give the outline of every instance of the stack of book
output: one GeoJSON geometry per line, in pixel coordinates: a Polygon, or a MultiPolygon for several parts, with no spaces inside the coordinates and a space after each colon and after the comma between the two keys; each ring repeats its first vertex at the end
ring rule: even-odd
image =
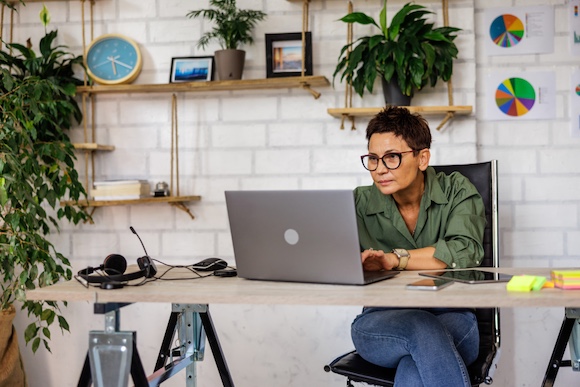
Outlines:
{"type": "Polygon", "coordinates": [[[115,200],[128,200],[151,197],[151,188],[149,182],[146,180],[106,180],[104,181],[96,181],[93,183],[93,187],[90,191],[90,195],[94,201],[115,200]]]}
{"type": "Polygon", "coordinates": [[[580,289],[580,270],[552,270],[551,275],[555,287],[563,289],[580,289]]]}

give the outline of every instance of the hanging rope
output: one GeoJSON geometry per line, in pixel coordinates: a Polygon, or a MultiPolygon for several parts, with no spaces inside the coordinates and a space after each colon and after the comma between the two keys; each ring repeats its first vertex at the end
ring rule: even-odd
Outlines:
{"type": "Polygon", "coordinates": [[[90,3],[90,36],[91,42],[94,38],[94,12],[95,0],[91,0],[90,3]]]}
{"type": "MultiPolygon", "coordinates": [[[[96,114],[96,96],[93,94],[90,95],[91,115],[90,113],[91,119],[91,138],[93,142],[96,142],[96,118],[95,120],[96,114]]],[[[91,152],[91,160],[92,180],[91,184],[94,183],[94,173],[95,169],[94,160],[94,152],[91,152]]]]}
{"type": "MultiPolygon", "coordinates": [[[[445,28],[449,25],[449,11],[448,0],[442,0],[443,16],[443,20],[445,28]]],[[[451,77],[447,83],[448,99],[448,105],[450,106],[454,105],[453,94],[453,88],[452,79],[451,77]]]]}
{"type": "Polygon", "coordinates": [[[180,196],[179,187],[179,167],[178,148],[179,150],[178,141],[178,126],[177,103],[177,99],[176,94],[172,94],[172,105],[171,128],[171,154],[170,177],[170,196],[180,196]],[[174,176],[176,180],[176,191],[173,190],[174,186],[174,176]],[[175,167],[175,174],[174,171],[174,165],[175,167]]]}
{"type": "Polygon", "coordinates": [[[4,18],[5,4],[3,4],[1,5],[0,16],[0,40],[2,40],[3,36],[4,22],[4,18]]]}
{"type": "Polygon", "coordinates": [[[302,27],[302,59],[301,76],[303,77],[305,76],[306,60],[306,33],[309,27],[308,26],[309,0],[304,0],[303,5],[303,9],[302,16],[303,14],[302,27]]]}
{"type": "MultiPolygon", "coordinates": [[[[352,108],[352,95],[353,89],[352,84],[352,80],[347,80],[347,84],[345,90],[345,108],[352,108]]],[[[350,116],[347,114],[343,114],[341,118],[341,125],[339,129],[344,130],[344,125],[345,119],[349,118],[351,121],[351,130],[356,130],[355,124],[354,117],[350,116]]],[[[347,44],[350,45],[353,41],[353,23],[347,23],[347,44]]],[[[349,14],[353,12],[353,6],[352,1],[349,1],[348,6],[348,12],[349,14]]],[[[349,46],[346,53],[347,59],[351,52],[351,47],[349,46]]]]}
{"type": "MultiPolygon", "coordinates": [[[[85,186],[87,189],[93,185],[94,181],[94,152],[87,150],[84,152],[85,160],[85,186]],[[89,187],[89,179],[91,184],[89,187]],[[89,165],[90,167],[90,175],[89,172],[89,165]]],[[[87,101],[87,93],[82,93],[81,99],[83,119],[83,130],[85,142],[94,142],[94,121],[93,116],[91,113],[93,135],[90,141],[88,135],[87,101]]],[[[81,0],[81,22],[82,44],[83,56],[86,51],[85,19],[85,0],[81,0]]],[[[84,86],[87,86],[87,76],[86,72],[83,72],[83,82],[84,86]]]]}
{"type": "MultiPolygon", "coordinates": [[[[12,43],[13,43],[14,17],[14,15],[15,11],[13,7],[10,12],[10,27],[9,42],[12,43]]],[[[12,48],[10,48],[10,54],[12,54],[12,48]]]]}

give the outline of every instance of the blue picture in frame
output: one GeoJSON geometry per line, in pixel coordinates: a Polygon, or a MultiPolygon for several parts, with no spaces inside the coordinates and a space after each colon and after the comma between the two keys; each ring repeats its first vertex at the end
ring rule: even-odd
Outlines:
{"type": "Polygon", "coordinates": [[[170,79],[170,83],[181,82],[188,82],[209,81],[213,80],[214,58],[213,56],[198,56],[196,57],[178,57],[172,58],[170,79]]]}

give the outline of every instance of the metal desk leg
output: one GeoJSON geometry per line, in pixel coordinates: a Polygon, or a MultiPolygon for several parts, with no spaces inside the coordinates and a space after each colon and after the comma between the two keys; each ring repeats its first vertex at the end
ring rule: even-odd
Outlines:
{"type": "Polygon", "coordinates": [[[564,353],[572,332],[574,325],[580,317],[580,309],[566,308],[565,311],[565,316],[548,365],[542,385],[544,387],[553,387],[556,377],[560,367],[568,367],[572,365],[571,360],[562,360],[564,353]]]}
{"type": "Polygon", "coordinates": [[[91,331],[89,335],[89,348],[78,385],[83,386],[90,386],[92,381],[95,387],[124,386],[128,384],[130,373],[136,386],[147,386],[148,382],[136,347],[136,333],[131,331],[125,332],[119,331],[119,308],[125,305],[113,304],[109,305],[95,305],[95,313],[105,313],[105,331],[91,331]]]}
{"type": "Polygon", "coordinates": [[[211,317],[209,313],[209,309],[207,309],[205,313],[200,313],[200,316],[202,323],[207,335],[208,341],[212,350],[213,355],[224,387],[234,387],[234,384],[222,350],[216,333],[213,324],[211,317]]]}
{"type": "Polygon", "coordinates": [[[149,386],[157,386],[185,368],[186,372],[186,387],[195,387],[197,382],[196,377],[196,362],[204,360],[206,334],[219,371],[222,382],[225,387],[233,387],[234,385],[216,334],[207,305],[189,304],[172,304],[172,311],[158,357],[154,372],[149,378],[149,386]],[[170,344],[176,331],[178,335],[178,346],[172,349],[170,344]],[[168,360],[169,364],[165,365],[168,360]]]}
{"type": "Polygon", "coordinates": [[[171,312],[164,336],[159,353],[157,359],[154,371],[157,371],[165,366],[165,364],[170,357],[172,356],[171,351],[171,345],[177,322],[177,320],[180,314],[179,312],[171,312]]]}

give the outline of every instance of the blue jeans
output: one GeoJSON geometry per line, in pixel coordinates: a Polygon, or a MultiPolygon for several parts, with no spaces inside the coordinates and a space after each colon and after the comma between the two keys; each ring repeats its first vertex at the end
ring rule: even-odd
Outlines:
{"type": "Polygon", "coordinates": [[[476,317],[473,312],[467,309],[435,308],[409,309],[368,307],[353,321],[351,329],[352,340],[359,355],[370,362],[383,367],[396,368],[395,387],[417,387],[421,386],[436,387],[448,387],[471,386],[466,366],[476,360],[479,352],[479,335],[476,317]]]}

